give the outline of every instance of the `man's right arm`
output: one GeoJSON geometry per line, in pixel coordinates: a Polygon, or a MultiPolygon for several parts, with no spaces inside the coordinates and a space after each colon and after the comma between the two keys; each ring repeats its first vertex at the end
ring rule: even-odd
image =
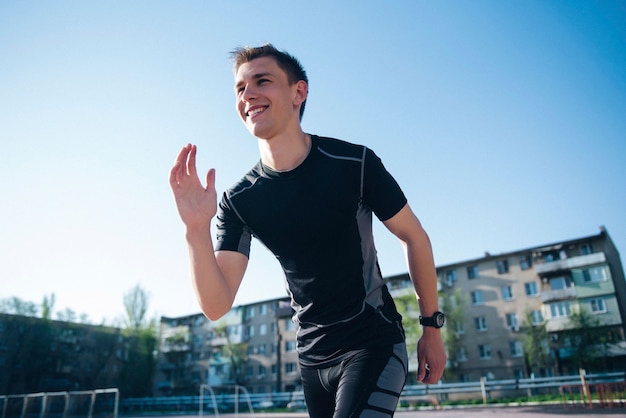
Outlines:
{"type": "Polygon", "coordinates": [[[226,314],[230,310],[246,269],[248,260],[245,255],[230,251],[221,251],[215,252],[211,238],[210,224],[217,211],[217,195],[215,189],[215,170],[209,170],[206,177],[206,187],[202,186],[196,171],[196,147],[188,144],[180,152],[170,173],[170,183],[179,213],[186,228],[186,238],[189,250],[192,281],[198,302],[203,313],[211,320],[215,320],[226,314]]]}
{"type": "Polygon", "coordinates": [[[197,233],[188,230],[186,234],[189,251],[192,281],[198,302],[203,313],[211,320],[217,320],[227,313],[231,308],[247,267],[248,259],[245,255],[234,251],[214,251],[210,233],[197,233]]]}

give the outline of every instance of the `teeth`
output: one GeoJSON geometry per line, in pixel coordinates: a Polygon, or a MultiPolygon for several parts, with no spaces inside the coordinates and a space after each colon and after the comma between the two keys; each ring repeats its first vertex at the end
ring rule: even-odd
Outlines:
{"type": "Polygon", "coordinates": [[[249,111],[248,114],[248,116],[253,116],[264,111],[266,109],[263,107],[259,108],[257,108],[249,111]]]}

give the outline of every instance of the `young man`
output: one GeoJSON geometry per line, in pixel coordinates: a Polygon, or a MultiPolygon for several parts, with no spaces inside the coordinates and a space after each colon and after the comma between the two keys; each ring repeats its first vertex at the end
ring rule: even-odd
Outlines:
{"type": "Polygon", "coordinates": [[[180,215],[185,225],[191,265],[192,280],[200,307],[208,318],[216,320],[230,310],[247,266],[252,235],[271,250],[281,264],[294,310],[303,388],[310,417],[392,416],[407,375],[407,357],[401,321],[379,271],[372,233],[372,212],[404,245],[410,274],[418,297],[424,332],[418,344],[418,382],[435,383],[441,378],[446,360],[439,328],[443,325],[443,315],[438,310],[437,281],[429,239],[398,185],[372,151],[366,147],[303,132],[300,123],[308,91],[308,79],[300,63],[292,56],[269,45],[253,48],[240,48],[233,53],[237,112],[250,133],[257,138],[261,159],[243,178],[224,193],[218,207],[214,168],[208,171],[204,188],[196,172],[196,145],[187,145],[182,149],[170,174],[170,182],[180,215]],[[217,238],[214,246],[210,230],[211,221],[216,216],[217,238]]]}

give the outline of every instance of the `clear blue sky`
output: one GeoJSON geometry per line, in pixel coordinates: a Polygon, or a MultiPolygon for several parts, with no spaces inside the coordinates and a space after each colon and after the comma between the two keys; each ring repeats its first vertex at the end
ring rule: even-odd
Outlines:
{"type": "MultiPolygon", "coordinates": [[[[303,125],[308,132],[365,144],[376,151],[403,187],[412,206],[432,238],[437,266],[479,257],[487,250],[494,254],[595,234],[604,224],[622,254],[626,249],[626,4],[621,1],[371,1],[259,2],[239,1],[4,1],[0,4],[0,299],[15,296],[39,304],[45,295],[56,294],[56,311],[69,308],[98,322],[123,315],[123,295],[138,282],[151,293],[151,314],[173,316],[199,313],[190,284],[183,230],[168,186],[168,172],[179,149],[187,142],[198,143],[200,171],[215,167],[220,191],[235,181],[259,159],[256,143],[235,115],[229,51],[238,46],[270,42],[300,57],[310,77],[310,93],[303,125]]],[[[285,296],[280,266],[259,243],[254,241],[250,266],[236,304],[285,296]]],[[[383,227],[375,227],[382,272],[389,276],[407,271],[399,243],[383,227]]]]}

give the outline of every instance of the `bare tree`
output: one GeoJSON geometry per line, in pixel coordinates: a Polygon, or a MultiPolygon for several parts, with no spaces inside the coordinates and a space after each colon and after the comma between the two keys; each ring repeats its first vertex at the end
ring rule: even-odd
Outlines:
{"type": "Polygon", "coordinates": [[[149,326],[146,316],[150,298],[149,293],[138,284],[137,284],[124,295],[124,303],[125,313],[124,322],[125,328],[132,330],[136,335],[140,330],[149,326]]]}

